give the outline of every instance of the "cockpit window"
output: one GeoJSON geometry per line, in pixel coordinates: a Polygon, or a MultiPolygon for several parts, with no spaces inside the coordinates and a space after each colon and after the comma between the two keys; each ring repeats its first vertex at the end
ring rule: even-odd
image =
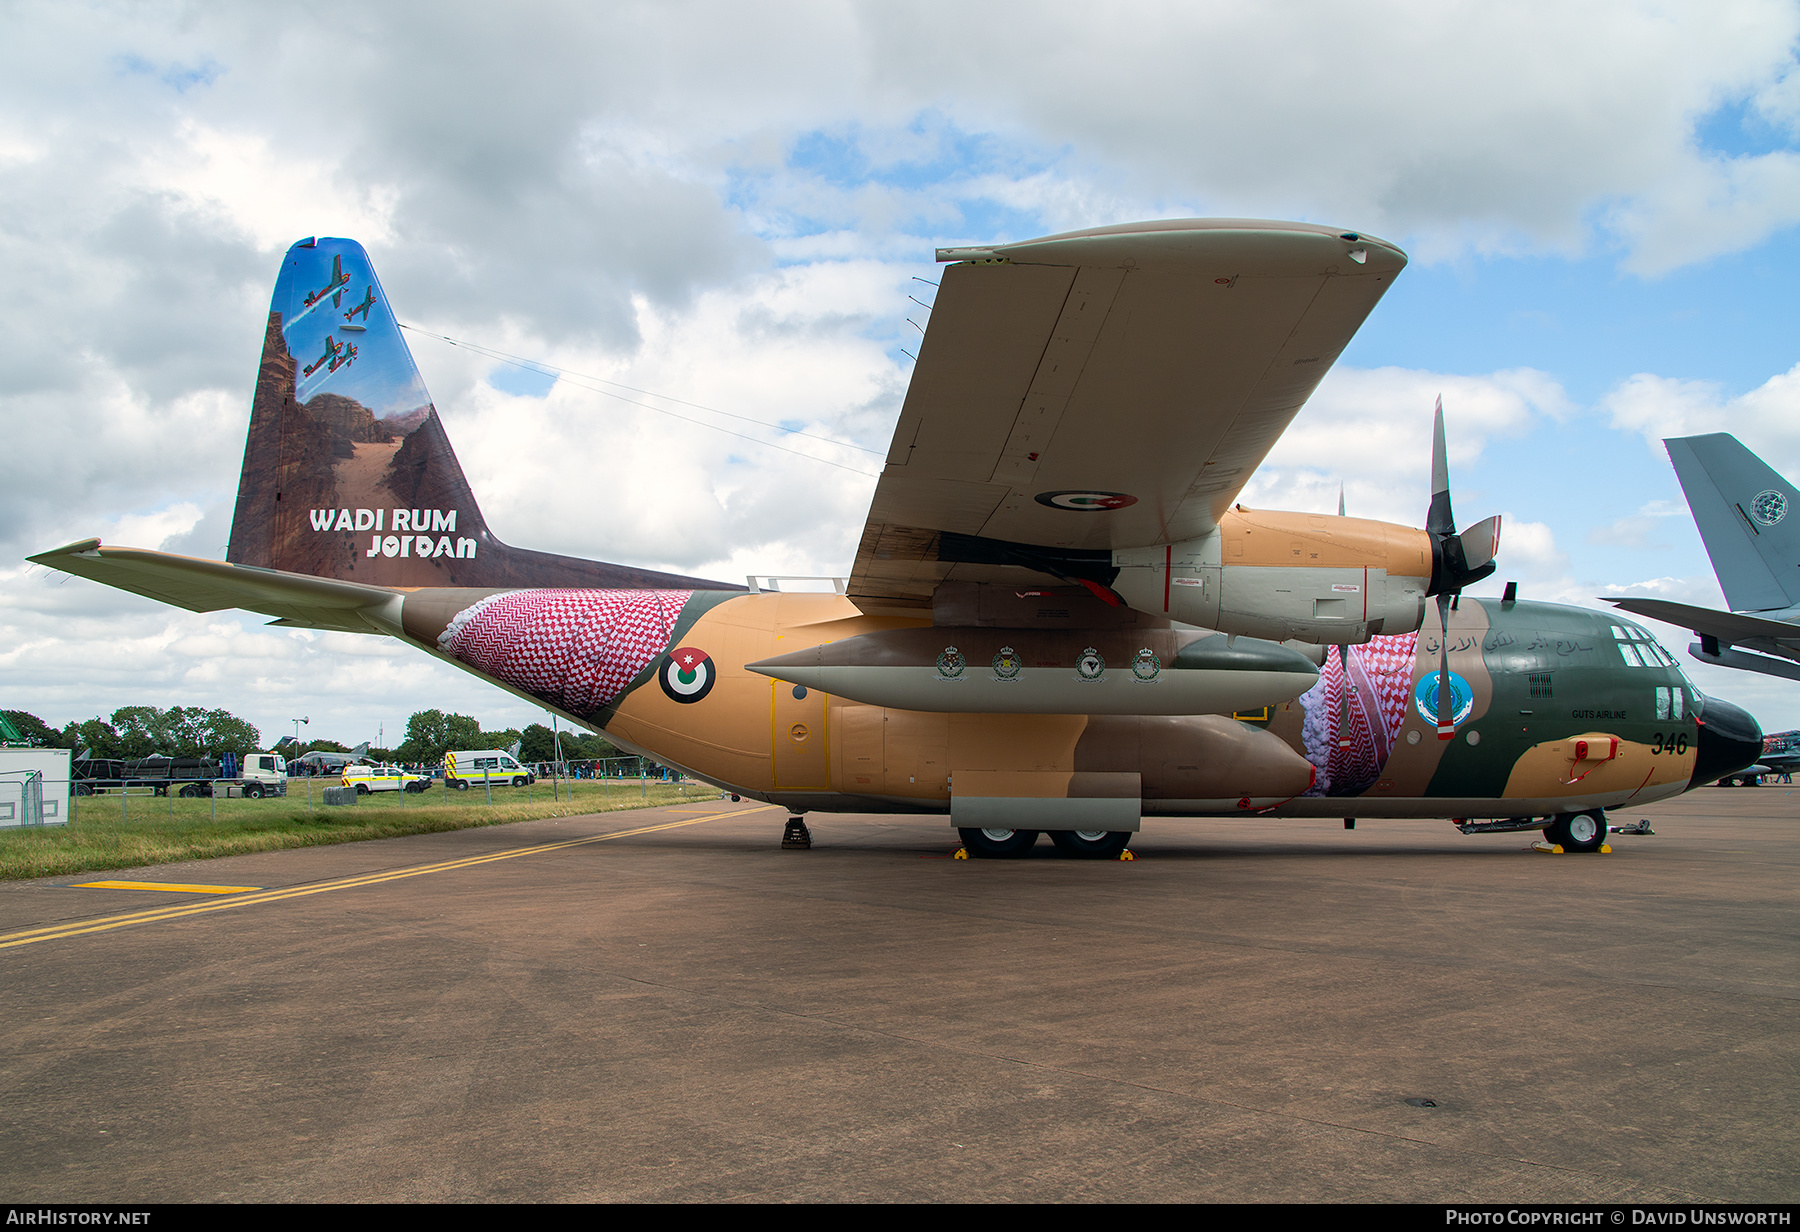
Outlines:
{"type": "Polygon", "coordinates": [[[1679,668],[1677,662],[1644,630],[1635,626],[1612,625],[1612,633],[1622,658],[1627,666],[1679,668]]]}

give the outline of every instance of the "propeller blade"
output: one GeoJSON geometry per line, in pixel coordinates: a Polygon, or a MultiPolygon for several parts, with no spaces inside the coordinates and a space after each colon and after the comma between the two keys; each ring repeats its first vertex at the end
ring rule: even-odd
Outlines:
{"type": "Polygon", "coordinates": [[[1478,570],[1492,562],[1497,555],[1499,545],[1502,517],[1495,515],[1466,530],[1459,536],[1462,546],[1465,569],[1471,572],[1478,570]]]}
{"type": "Polygon", "coordinates": [[[1447,636],[1450,595],[1441,592],[1437,597],[1441,628],[1439,681],[1437,695],[1437,733],[1439,741],[1452,739],[1455,733],[1453,696],[1451,688],[1448,664],[1448,640],[1447,636]]]}
{"type": "Polygon", "coordinates": [[[1498,515],[1485,519],[1459,536],[1456,532],[1449,483],[1444,415],[1441,394],[1435,406],[1432,469],[1432,495],[1425,526],[1432,543],[1432,576],[1428,592],[1436,597],[1440,620],[1440,652],[1436,711],[1438,740],[1451,740],[1455,733],[1455,701],[1448,662],[1448,619],[1452,597],[1460,594],[1463,588],[1495,572],[1502,518],[1498,515]]]}
{"type": "Polygon", "coordinates": [[[1454,535],[1455,527],[1450,495],[1443,407],[1440,394],[1435,407],[1432,471],[1432,494],[1425,529],[1435,536],[1454,535]]]}
{"type": "Polygon", "coordinates": [[[1459,594],[1463,588],[1495,572],[1501,522],[1499,515],[1489,518],[1459,536],[1456,532],[1449,487],[1444,413],[1440,396],[1435,407],[1432,476],[1432,496],[1426,523],[1432,546],[1432,574],[1427,593],[1438,596],[1459,594]]]}

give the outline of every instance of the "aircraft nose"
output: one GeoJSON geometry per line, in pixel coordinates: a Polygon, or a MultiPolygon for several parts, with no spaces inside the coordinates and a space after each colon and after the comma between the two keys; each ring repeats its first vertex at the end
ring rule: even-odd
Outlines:
{"type": "Polygon", "coordinates": [[[1697,756],[1689,787],[1697,787],[1754,764],[1762,755],[1763,734],[1757,721],[1745,709],[1708,695],[1700,711],[1697,756]]]}

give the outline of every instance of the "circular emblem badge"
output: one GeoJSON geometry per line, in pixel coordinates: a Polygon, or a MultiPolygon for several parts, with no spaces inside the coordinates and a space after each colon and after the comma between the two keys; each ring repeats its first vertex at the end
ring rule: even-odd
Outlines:
{"type": "MultiPolygon", "coordinates": [[[[1423,720],[1435,726],[1438,720],[1439,673],[1432,671],[1418,681],[1414,691],[1414,702],[1417,712],[1423,720]]],[[[1457,673],[1451,672],[1449,677],[1451,692],[1451,723],[1459,726],[1469,715],[1473,706],[1473,690],[1467,681],[1457,673]]]]}
{"type": "Polygon", "coordinates": [[[1774,526],[1785,516],[1787,500],[1782,493],[1772,490],[1765,490],[1754,497],[1751,503],[1751,511],[1756,520],[1766,526],[1774,526]]]}
{"type": "Polygon", "coordinates": [[[1003,681],[1008,681],[1017,679],[1022,669],[1022,661],[1014,648],[1005,645],[992,659],[992,669],[996,678],[1003,681]]]}
{"type": "Polygon", "coordinates": [[[682,647],[671,651],[663,657],[658,673],[659,682],[663,691],[670,699],[683,704],[698,702],[707,696],[716,680],[716,667],[706,652],[693,647],[682,647]]]}
{"type": "Polygon", "coordinates": [[[1084,681],[1099,681],[1103,676],[1106,666],[1104,658],[1096,648],[1088,647],[1079,655],[1076,666],[1078,678],[1084,681]]]}
{"type": "Polygon", "coordinates": [[[1137,503],[1137,498],[1124,493],[1079,490],[1075,491],[1058,491],[1039,493],[1033,498],[1036,502],[1047,507],[1079,512],[1103,512],[1124,508],[1137,503]]]}
{"type": "Polygon", "coordinates": [[[1134,677],[1141,682],[1153,682],[1159,677],[1162,666],[1160,659],[1149,647],[1141,648],[1132,661],[1132,669],[1134,677]]]}
{"type": "Polygon", "coordinates": [[[936,664],[939,675],[944,679],[959,679],[966,667],[966,659],[955,646],[945,648],[937,658],[936,664]]]}

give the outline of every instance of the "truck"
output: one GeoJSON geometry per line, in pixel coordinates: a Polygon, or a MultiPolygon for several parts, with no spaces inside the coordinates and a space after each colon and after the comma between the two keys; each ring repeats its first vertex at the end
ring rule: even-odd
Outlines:
{"type": "Polygon", "coordinates": [[[160,756],[132,759],[91,758],[85,752],[71,764],[72,786],[77,795],[88,796],[100,792],[150,786],[158,797],[172,792],[187,798],[209,797],[215,794],[240,795],[255,799],[287,795],[287,766],[281,754],[253,753],[245,756],[240,767],[236,755],[227,753],[222,760],[160,756]]]}

